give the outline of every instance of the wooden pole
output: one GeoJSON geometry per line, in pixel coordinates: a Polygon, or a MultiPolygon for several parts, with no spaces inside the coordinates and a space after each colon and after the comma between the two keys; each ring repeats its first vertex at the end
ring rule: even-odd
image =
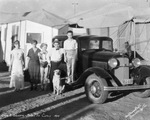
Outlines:
{"type": "Polygon", "coordinates": [[[133,34],[134,46],[134,58],[136,58],[136,42],[135,29],[135,22],[133,20],[132,24],[133,34]]]}

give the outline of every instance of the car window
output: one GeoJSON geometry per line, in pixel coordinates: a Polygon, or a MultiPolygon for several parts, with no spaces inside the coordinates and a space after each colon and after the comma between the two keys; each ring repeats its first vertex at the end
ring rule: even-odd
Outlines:
{"type": "Polygon", "coordinates": [[[100,41],[98,40],[90,40],[89,43],[89,49],[99,49],[100,43],[100,41]]]}
{"type": "Polygon", "coordinates": [[[84,50],[95,49],[99,49],[100,43],[101,42],[97,39],[93,40],[94,39],[90,40],[81,40],[81,50],[83,51],[84,50]]]}
{"type": "Polygon", "coordinates": [[[103,40],[102,44],[102,48],[109,50],[112,50],[112,42],[111,41],[103,40]]]}
{"type": "Polygon", "coordinates": [[[81,50],[83,51],[84,50],[95,49],[95,50],[103,48],[107,50],[112,50],[112,42],[108,40],[104,39],[106,40],[94,39],[83,39],[85,40],[81,39],[80,41],[81,45],[81,50]]]}

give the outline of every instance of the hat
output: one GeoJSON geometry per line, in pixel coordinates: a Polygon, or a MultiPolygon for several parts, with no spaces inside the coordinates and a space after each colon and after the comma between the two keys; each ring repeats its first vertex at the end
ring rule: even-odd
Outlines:
{"type": "Polygon", "coordinates": [[[58,39],[54,39],[53,44],[56,43],[58,43],[59,45],[60,41],[58,39]]]}

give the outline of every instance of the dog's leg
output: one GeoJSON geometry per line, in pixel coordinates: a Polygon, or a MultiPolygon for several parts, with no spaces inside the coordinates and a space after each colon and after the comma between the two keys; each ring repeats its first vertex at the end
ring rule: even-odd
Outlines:
{"type": "Polygon", "coordinates": [[[65,85],[63,85],[62,88],[61,92],[62,90],[62,94],[65,90],[65,85]]]}
{"type": "Polygon", "coordinates": [[[55,86],[55,81],[53,79],[53,94],[55,94],[56,87],[55,86]]]}

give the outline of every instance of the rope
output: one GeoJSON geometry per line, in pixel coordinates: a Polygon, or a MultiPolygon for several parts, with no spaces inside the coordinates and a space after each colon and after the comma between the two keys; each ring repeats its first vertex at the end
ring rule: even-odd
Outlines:
{"type": "MultiPolygon", "coordinates": [[[[119,36],[121,36],[126,29],[129,23],[129,22],[126,24],[120,25],[124,27],[120,30],[118,37],[119,36]],[[124,25],[126,26],[123,26],[124,25]]],[[[114,44],[120,40],[118,39],[117,38],[114,42],[114,44]]],[[[113,34],[118,31],[117,29],[113,34]]],[[[112,35],[112,34],[111,33],[111,35],[112,35]]]]}

